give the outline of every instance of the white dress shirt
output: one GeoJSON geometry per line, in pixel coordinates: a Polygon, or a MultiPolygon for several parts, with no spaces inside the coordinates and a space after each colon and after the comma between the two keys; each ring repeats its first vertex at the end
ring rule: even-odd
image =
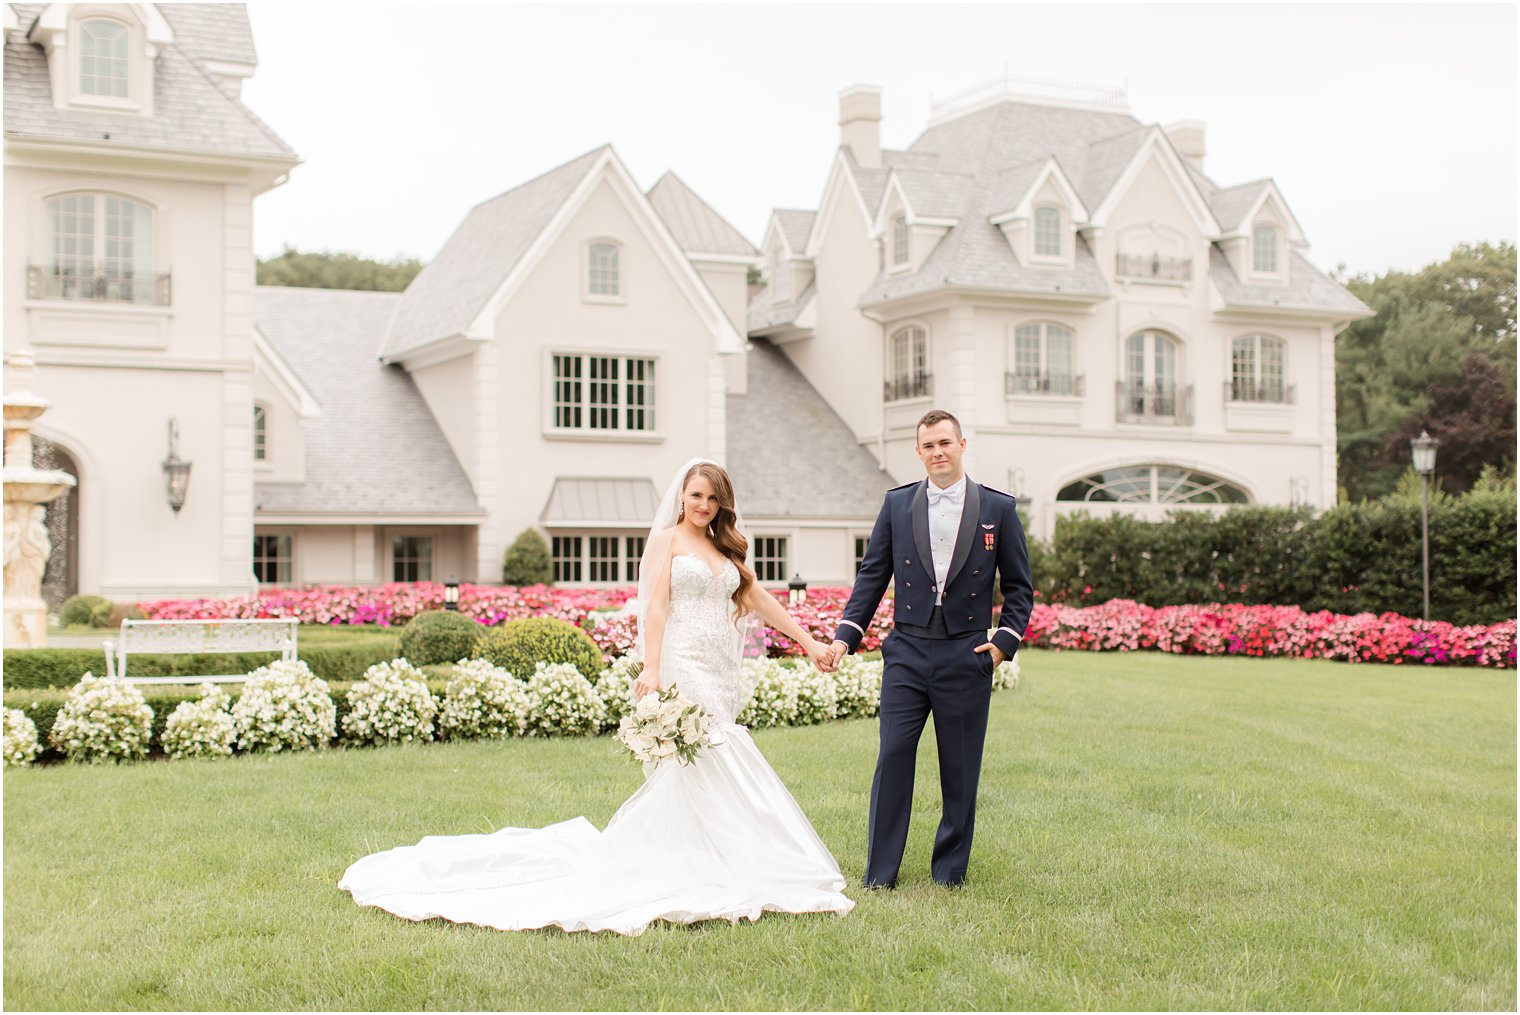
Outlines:
{"type": "Polygon", "coordinates": [[[936,581],[936,606],[942,604],[944,590],[956,543],[964,505],[967,478],[964,472],[959,481],[942,490],[931,479],[928,483],[928,518],[933,567],[936,581]]]}

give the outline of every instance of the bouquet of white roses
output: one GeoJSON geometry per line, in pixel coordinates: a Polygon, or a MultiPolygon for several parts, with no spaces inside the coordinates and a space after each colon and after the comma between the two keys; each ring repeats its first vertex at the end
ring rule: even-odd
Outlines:
{"type": "Polygon", "coordinates": [[[681,765],[691,764],[710,743],[714,719],[703,708],[686,698],[672,686],[654,694],[647,694],[635,704],[631,714],[622,717],[614,737],[636,760],[658,764],[673,757],[681,765]]]}

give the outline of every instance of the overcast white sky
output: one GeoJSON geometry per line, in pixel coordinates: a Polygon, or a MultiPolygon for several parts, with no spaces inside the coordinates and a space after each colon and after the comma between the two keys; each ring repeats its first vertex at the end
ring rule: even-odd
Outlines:
{"type": "Polygon", "coordinates": [[[304,159],[286,184],[256,200],[256,249],[264,257],[284,247],[431,259],[470,207],[603,143],[611,142],[643,188],[671,168],[757,245],[772,207],[816,208],[838,138],[837,92],[859,81],[883,88],[883,145],[904,148],[925,128],[931,101],[1004,74],[1127,86],[1131,111],[1144,122],[1206,121],[1208,175],[1224,185],[1273,176],[1308,234],[1310,259],[1327,270],[1344,262],[1353,273],[1412,269],[1443,258],[1456,242],[1516,239],[1516,6],[1502,5],[702,5],[254,3],[249,8],[260,64],[243,97],[304,159]]]}

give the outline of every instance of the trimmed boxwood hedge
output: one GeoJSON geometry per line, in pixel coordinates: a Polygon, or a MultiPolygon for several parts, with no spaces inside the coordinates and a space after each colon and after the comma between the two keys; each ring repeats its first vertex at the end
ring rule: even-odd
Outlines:
{"type": "MultiPolygon", "coordinates": [[[[72,688],[87,671],[102,677],[106,672],[104,649],[55,648],[51,649],[8,649],[4,651],[3,687],[7,690],[37,688],[72,688]]],[[[129,657],[129,672],[136,677],[185,675],[192,683],[195,676],[208,674],[247,673],[279,658],[279,653],[219,653],[174,655],[134,654],[129,657]]],[[[355,646],[299,648],[298,655],[320,677],[329,681],[358,680],[371,665],[397,658],[400,644],[392,638],[355,646]]]]}

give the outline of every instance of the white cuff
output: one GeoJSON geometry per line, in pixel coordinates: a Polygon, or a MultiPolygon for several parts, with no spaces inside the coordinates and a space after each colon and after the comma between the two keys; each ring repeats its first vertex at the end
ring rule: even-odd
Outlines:
{"type": "Polygon", "coordinates": [[[864,636],[867,632],[858,623],[843,619],[839,622],[843,625],[847,625],[854,628],[864,636]]]}

